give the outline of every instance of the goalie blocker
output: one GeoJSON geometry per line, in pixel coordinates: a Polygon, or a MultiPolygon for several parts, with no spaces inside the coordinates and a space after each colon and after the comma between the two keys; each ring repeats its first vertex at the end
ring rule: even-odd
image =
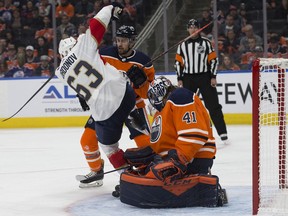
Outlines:
{"type": "Polygon", "coordinates": [[[215,207],[222,206],[227,203],[228,203],[225,189],[221,188],[218,177],[214,175],[190,175],[180,179],[170,182],[163,182],[157,179],[141,176],[128,170],[121,174],[120,183],[120,199],[122,203],[142,208],[167,208],[190,207],[194,207],[198,206],[203,207],[215,207]]]}

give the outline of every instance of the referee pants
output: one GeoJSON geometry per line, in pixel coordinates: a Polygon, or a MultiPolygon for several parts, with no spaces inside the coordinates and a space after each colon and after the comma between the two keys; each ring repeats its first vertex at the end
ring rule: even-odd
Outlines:
{"type": "Polygon", "coordinates": [[[192,74],[184,74],[183,79],[183,87],[188,89],[196,93],[198,89],[201,94],[206,107],[208,110],[211,118],[219,136],[222,135],[226,134],[227,136],[227,131],[222,110],[222,106],[219,104],[219,100],[218,96],[217,89],[211,86],[211,74],[207,72],[208,73],[192,74]]]}

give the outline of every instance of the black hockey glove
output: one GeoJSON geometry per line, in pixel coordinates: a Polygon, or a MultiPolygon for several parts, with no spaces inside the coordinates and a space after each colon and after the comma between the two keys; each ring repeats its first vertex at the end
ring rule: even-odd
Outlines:
{"type": "Polygon", "coordinates": [[[86,102],[81,96],[77,94],[76,97],[78,97],[80,104],[84,112],[85,111],[90,110],[90,108],[86,102]]]}
{"type": "Polygon", "coordinates": [[[134,87],[137,88],[141,87],[146,81],[147,80],[147,76],[144,71],[137,66],[138,65],[133,65],[126,73],[130,80],[133,84],[134,87]]]}
{"type": "Polygon", "coordinates": [[[167,181],[171,182],[178,179],[182,178],[185,174],[187,169],[187,165],[186,167],[187,162],[184,156],[181,155],[177,150],[173,149],[168,151],[168,155],[166,159],[162,162],[154,165],[150,168],[156,178],[164,182],[168,182],[167,181]]]}
{"type": "Polygon", "coordinates": [[[123,5],[117,2],[114,2],[112,3],[113,7],[112,11],[111,14],[112,12],[111,19],[114,20],[119,20],[120,17],[123,12],[123,7],[124,9],[123,5]]]}
{"type": "Polygon", "coordinates": [[[127,126],[129,126],[135,129],[143,134],[149,135],[149,129],[146,123],[143,119],[143,118],[140,114],[138,110],[139,109],[134,109],[129,115],[127,120],[126,122],[127,126]]]}
{"type": "Polygon", "coordinates": [[[145,166],[149,164],[150,162],[154,160],[154,157],[156,154],[150,146],[146,146],[148,147],[136,148],[131,148],[127,149],[124,153],[124,157],[131,166],[135,166],[136,167],[145,165],[145,166]]]}

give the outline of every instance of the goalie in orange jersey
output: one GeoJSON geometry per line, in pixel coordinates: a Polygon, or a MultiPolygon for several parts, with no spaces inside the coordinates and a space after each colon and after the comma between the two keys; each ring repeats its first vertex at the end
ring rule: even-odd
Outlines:
{"type": "Polygon", "coordinates": [[[206,206],[217,206],[217,198],[218,178],[214,176],[208,175],[213,164],[216,152],[216,147],[209,115],[205,107],[197,95],[188,89],[175,87],[167,78],[162,76],[155,79],[150,85],[148,92],[148,98],[153,107],[160,111],[155,116],[151,128],[150,146],[142,148],[135,148],[127,149],[124,155],[125,158],[131,166],[137,168],[128,170],[121,174],[120,189],[120,198],[122,202],[140,207],[178,207],[199,205],[206,206]],[[203,187],[203,191],[198,193],[207,192],[201,183],[208,184],[208,193],[211,192],[208,199],[202,203],[196,202],[195,190],[200,190],[196,186],[203,187]],[[190,175],[207,175],[205,179],[196,177],[190,175]],[[146,192],[141,196],[142,191],[146,192]],[[193,197],[190,197],[190,192],[193,197]]]}
{"type": "MultiPolygon", "coordinates": [[[[144,100],[147,96],[147,92],[149,87],[149,83],[154,80],[155,70],[149,57],[145,54],[137,50],[133,49],[137,36],[135,28],[132,26],[123,25],[117,29],[115,41],[116,46],[103,47],[99,52],[103,61],[110,64],[120,71],[125,72],[130,79],[132,83],[137,83],[137,80],[145,79],[145,83],[140,86],[133,85],[136,97],[136,107],[135,111],[140,119],[146,126],[146,128],[150,128],[149,120],[146,112],[144,100]],[[135,82],[131,80],[135,79],[135,82]]],[[[101,158],[97,137],[95,133],[95,123],[91,115],[85,126],[85,128],[80,141],[86,160],[90,168],[91,172],[86,175],[79,175],[75,178],[80,181],[80,187],[86,187],[99,186],[103,185],[95,182],[93,177],[99,170],[103,168],[103,161],[101,158]]],[[[117,145],[113,146],[109,146],[100,144],[102,149],[115,169],[120,168],[127,165],[125,160],[123,158],[123,151],[117,145]]],[[[148,144],[150,137],[137,130],[129,123],[130,119],[128,118],[125,123],[130,132],[130,139],[134,139],[137,146],[140,147],[148,144]]],[[[84,111],[89,110],[89,108],[83,99],[79,98],[79,100],[84,111]]]]}

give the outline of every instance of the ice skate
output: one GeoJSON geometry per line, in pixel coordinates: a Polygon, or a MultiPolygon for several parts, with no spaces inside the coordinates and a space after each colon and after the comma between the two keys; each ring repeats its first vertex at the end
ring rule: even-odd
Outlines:
{"type": "Polygon", "coordinates": [[[77,181],[80,181],[79,187],[82,188],[99,187],[103,185],[104,172],[103,170],[104,164],[102,164],[101,169],[98,171],[92,171],[86,175],[77,175],[76,178],[77,181]]]}

